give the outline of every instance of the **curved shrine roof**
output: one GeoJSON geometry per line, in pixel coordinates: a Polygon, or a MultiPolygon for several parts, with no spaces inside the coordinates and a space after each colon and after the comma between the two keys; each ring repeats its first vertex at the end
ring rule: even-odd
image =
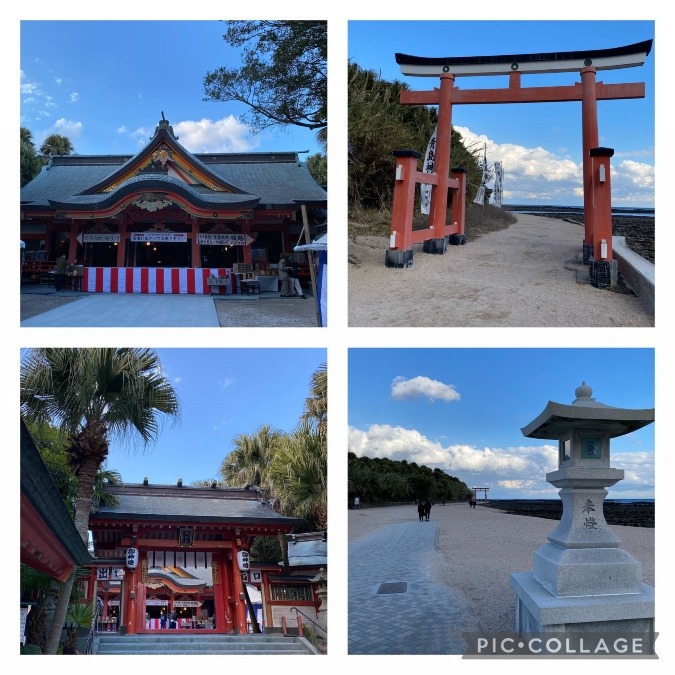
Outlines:
{"type": "Polygon", "coordinates": [[[179,144],[167,122],[162,121],[149,143],[136,155],[57,156],[29,183],[21,189],[21,204],[24,211],[38,211],[58,209],[71,210],[99,208],[124,191],[151,189],[175,190],[182,186],[184,195],[195,203],[210,207],[216,204],[252,208],[256,206],[265,208],[294,207],[301,203],[323,206],[327,204],[327,193],[315,181],[305,166],[300,163],[296,152],[267,153],[211,153],[193,154],[179,144]],[[174,166],[176,175],[184,175],[184,180],[167,175],[167,166],[174,166]]]}
{"type": "Polygon", "coordinates": [[[284,525],[292,527],[301,523],[300,519],[284,516],[276,512],[265,503],[259,502],[256,491],[234,488],[204,488],[151,485],[126,485],[124,486],[110,486],[109,491],[116,496],[119,501],[118,505],[113,507],[100,507],[91,516],[95,519],[105,518],[111,520],[202,522],[223,522],[230,523],[284,525]]]}

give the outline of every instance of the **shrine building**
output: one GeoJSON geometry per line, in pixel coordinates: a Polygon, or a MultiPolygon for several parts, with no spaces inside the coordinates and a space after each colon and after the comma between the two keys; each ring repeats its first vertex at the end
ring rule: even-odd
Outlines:
{"type": "MultiPolygon", "coordinates": [[[[248,552],[254,538],[260,536],[276,537],[289,533],[303,521],[279,514],[267,504],[262,493],[254,489],[205,487],[155,485],[145,482],[141,484],[127,484],[107,488],[119,500],[116,506],[99,508],[90,516],[90,529],[93,539],[95,566],[90,577],[89,596],[100,598],[102,605],[101,630],[119,631],[128,634],[178,630],[182,633],[207,630],[217,633],[248,633],[247,611],[253,609],[246,582],[252,580],[248,552]]],[[[311,584],[305,579],[293,579],[279,570],[278,583],[288,586],[287,592],[263,591],[263,597],[269,601],[272,597],[304,600],[315,615],[311,584]]],[[[272,608],[264,607],[267,627],[273,627],[272,608]]]]}
{"type": "Polygon", "coordinates": [[[207,278],[228,278],[229,292],[238,292],[237,271],[242,268],[259,277],[273,276],[281,254],[291,252],[304,233],[308,239],[316,235],[316,226],[326,221],[327,192],[316,183],[295,152],[263,153],[191,153],[180,144],[168,120],[163,115],[149,143],[135,155],[85,155],[53,156],[39,174],[21,190],[21,239],[24,245],[24,277],[30,272],[34,278],[52,269],[57,258],[63,255],[82,278],[81,290],[93,292],[134,293],[210,293],[207,278]]]}

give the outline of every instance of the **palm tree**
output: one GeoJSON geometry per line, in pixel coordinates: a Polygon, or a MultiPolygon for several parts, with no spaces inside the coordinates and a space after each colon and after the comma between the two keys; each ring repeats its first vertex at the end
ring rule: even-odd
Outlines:
{"type": "MultiPolygon", "coordinates": [[[[170,382],[163,373],[159,359],[154,351],[146,349],[116,348],[81,349],[67,348],[42,348],[29,351],[21,364],[21,414],[29,421],[37,422],[52,421],[69,435],[68,456],[71,468],[78,479],[75,507],[75,525],[84,542],[88,541],[88,522],[92,504],[97,473],[108,456],[110,436],[121,439],[140,438],[146,445],[156,438],[165,415],[176,419],[180,411],[178,398],[170,382]]],[[[74,572],[61,589],[47,645],[47,653],[55,653],[75,577],[74,572]]]]}
{"type": "Polygon", "coordinates": [[[303,420],[290,435],[284,437],[280,447],[274,455],[269,471],[269,480],[272,493],[279,501],[279,507],[282,513],[303,518],[310,529],[325,529],[327,525],[327,446],[326,437],[322,426],[303,420]]]}
{"type": "Polygon", "coordinates": [[[323,433],[326,433],[327,419],[327,364],[323,363],[313,374],[310,381],[310,392],[309,396],[305,401],[305,407],[301,419],[303,420],[314,421],[323,428],[323,433]]]}
{"type": "Polygon", "coordinates": [[[121,474],[117,471],[108,469],[101,467],[97,472],[94,487],[94,493],[92,503],[92,512],[101,506],[106,507],[113,507],[119,504],[118,498],[108,490],[109,486],[122,484],[122,479],[121,474]]]}
{"type": "Polygon", "coordinates": [[[20,127],[20,185],[22,187],[32,180],[39,172],[44,161],[37,154],[33,139],[32,132],[24,127],[20,127]]]}
{"type": "Polygon", "coordinates": [[[262,425],[253,435],[240,434],[233,439],[234,448],[222,461],[219,472],[224,485],[241,486],[245,485],[259,487],[264,489],[268,488],[268,474],[269,466],[283,436],[283,432],[273,429],[268,425],[262,425]]]}
{"type": "Polygon", "coordinates": [[[70,139],[65,136],[58,134],[52,134],[46,137],[40,148],[42,154],[50,157],[60,155],[70,155],[73,153],[74,149],[70,139]]]}

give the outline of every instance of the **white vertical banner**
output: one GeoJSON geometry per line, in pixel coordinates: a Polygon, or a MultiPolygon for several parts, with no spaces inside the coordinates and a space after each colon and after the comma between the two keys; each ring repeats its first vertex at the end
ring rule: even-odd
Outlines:
{"type": "MultiPolygon", "coordinates": [[[[437,127],[436,127],[429,141],[425,156],[423,167],[423,173],[433,173],[436,153],[437,127]]],[[[420,184],[421,208],[421,213],[427,215],[430,213],[430,206],[432,186],[429,184],[420,184]]]]}
{"type": "Polygon", "coordinates": [[[473,203],[481,205],[485,204],[484,203],[485,186],[481,185],[478,190],[475,198],[473,201],[473,203]]]}
{"type": "Polygon", "coordinates": [[[502,191],[503,187],[502,183],[503,181],[503,174],[502,161],[494,163],[495,180],[493,196],[494,198],[494,206],[502,208],[502,199],[503,195],[502,191]]]}

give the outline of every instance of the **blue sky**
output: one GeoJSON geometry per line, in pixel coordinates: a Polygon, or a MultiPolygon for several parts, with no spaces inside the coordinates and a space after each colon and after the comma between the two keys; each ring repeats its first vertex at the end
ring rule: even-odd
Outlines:
{"type": "Polygon", "coordinates": [[[30,130],[38,148],[48,133],[58,133],[70,137],[77,154],[98,154],[135,153],[147,142],[164,112],[183,145],[193,152],[292,151],[310,150],[310,154],[322,151],[316,140],[316,132],[293,127],[283,131],[278,128],[251,135],[239,118],[246,109],[241,103],[204,102],[203,77],[210,71],[222,66],[235,67],[240,64],[240,50],[232,48],[222,39],[227,25],[221,21],[22,21],[20,32],[21,100],[21,124],[30,130]]]}
{"type": "MultiPolygon", "coordinates": [[[[349,450],[359,455],[412,461],[443,470],[472,486],[489,486],[491,498],[556,498],[557,490],[545,482],[545,473],[557,467],[557,446],[548,441],[523,437],[520,430],[541,413],[549,400],[570,405],[575,398],[575,390],[584,379],[593,390],[593,398],[609,406],[635,408],[654,408],[654,351],[647,349],[349,349],[349,450]]],[[[654,424],[611,441],[612,467],[625,469],[625,480],[610,489],[610,498],[654,498],[654,424]]]]}
{"type": "MultiPolygon", "coordinates": [[[[439,84],[435,78],[403,76],[395,60],[395,52],[421,56],[466,56],[567,51],[618,47],[656,37],[654,21],[522,21],[350,21],[348,57],[364,68],[373,70],[387,80],[403,80],[414,90],[428,90],[439,84]]],[[[502,161],[504,170],[504,202],[514,204],[582,205],[581,178],[581,102],[537,104],[459,105],[453,107],[453,125],[469,143],[487,144],[488,162],[502,161]]],[[[613,205],[619,207],[654,207],[655,90],[656,42],[643,67],[598,72],[597,80],[607,83],[646,82],[646,99],[603,101],[598,102],[599,144],[616,149],[612,164],[613,205]]],[[[575,72],[558,74],[522,76],[522,86],[570,85],[581,80],[575,72]]],[[[463,89],[506,87],[509,79],[505,77],[457,78],[456,85],[463,89]]]]}
{"type": "Polygon", "coordinates": [[[182,413],[179,425],[165,424],[156,442],[143,451],[142,446],[116,442],[111,443],[107,467],[120,472],[126,483],[141,483],[146,475],[151,483],[174,484],[181,477],[185,485],[198,479],[217,478],[219,465],[232,448],[231,440],[240,434],[253,434],[263,423],[290,433],[299,421],[310,386],[311,375],[326,359],[326,351],[321,349],[167,349],[156,349],[167,376],[171,381],[181,401],[182,413]]]}

